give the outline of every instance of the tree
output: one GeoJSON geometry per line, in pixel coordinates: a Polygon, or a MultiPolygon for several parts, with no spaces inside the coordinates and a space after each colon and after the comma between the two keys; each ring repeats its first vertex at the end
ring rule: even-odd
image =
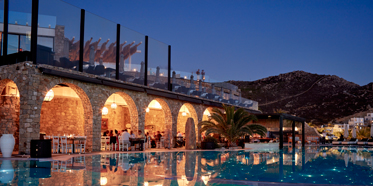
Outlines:
{"type": "Polygon", "coordinates": [[[256,115],[251,115],[246,111],[242,108],[235,110],[235,106],[229,106],[223,105],[224,113],[220,110],[216,108],[213,109],[209,121],[203,121],[198,124],[201,129],[201,133],[206,131],[206,135],[213,133],[219,134],[226,138],[227,138],[229,147],[232,142],[234,142],[239,139],[241,136],[248,135],[258,134],[262,136],[266,135],[267,129],[263,125],[259,124],[249,124],[250,121],[257,121],[256,115]]]}

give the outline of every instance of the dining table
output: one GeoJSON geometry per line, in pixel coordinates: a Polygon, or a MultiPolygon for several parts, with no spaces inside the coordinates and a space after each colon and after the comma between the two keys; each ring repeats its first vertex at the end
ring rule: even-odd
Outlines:
{"type": "Polygon", "coordinates": [[[130,138],[129,140],[131,144],[131,146],[136,146],[134,145],[139,144],[139,150],[142,151],[143,151],[143,146],[145,139],[146,138],[130,138]]]}

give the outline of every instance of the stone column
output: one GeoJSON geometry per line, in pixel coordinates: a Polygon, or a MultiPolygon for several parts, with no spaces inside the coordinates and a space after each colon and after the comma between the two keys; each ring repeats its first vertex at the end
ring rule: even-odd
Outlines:
{"type": "Polygon", "coordinates": [[[172,73],[172,91],[175,91],[176,77],[176,73],[174,70],[172,73]]]}
{"type": "Polygon", "coordinates": [[[190,89],[194,90],[195,89],[194,78],[193,80],[194,76],[192,74],[190,77],[190,89]]]}
{"type": "Polygon", "coordinates": [[[143,61],[141,62],[140,73],[140,79],[142,79],[143,81],[145,74],[144,75],[145,72],[145,66],[143,65],[145,65],[143,61]]]}
{"type": "Polygon", "coordinates": [[[160,74],[160,68],[158,65],[156,68],[156,74],[155,83],[159,83],[160,82],[159,78],[160,74]]]}
{"type": "Polygon", "coordinates": [[[213,84],[211,85],[212,93],[212,94],[216,94],[215,85],[213,84]]]}
{"type": "Polygon", "coordinates": [[[199,91],[202,91],[202,80],[199,80],[199,91]]]}
{"type": "Polygon", "coordinates": [[[124,56],[123,54],[120,55],[119,68],[119,72],[122,73],[124,72],[125,63],[124,56]]]}
{"type": "Polygon", "coordinates": [[[94,66],[95,65],[94,61],[95,55],[95,50],[94,46],[90,46],[89,57],[89,64],[90,66],[94,66]]]}

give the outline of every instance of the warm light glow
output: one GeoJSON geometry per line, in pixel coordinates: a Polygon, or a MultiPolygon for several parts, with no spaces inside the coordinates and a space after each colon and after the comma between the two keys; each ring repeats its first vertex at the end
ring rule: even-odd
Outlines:
{"type": "Polygon", "coordinates": [[[209,118],[211,116],[210,112],[206,109],[203,114],[204,115],[208,116],[209,118]]]}
{"type": "Polygon", "coordinates": [[[106,185],[107,183],[107,178],[105,177],[101,177],[100,180],[100,185],[106,185]]]}
{"type": "Polygon", "coordinates": [[[295,131],[298,131],[298,129],[299,128],[295,127],[295,131]]]}
{"type": "Polygon", "coordinates": [[[108,113],[108,109],[105,107],[103,107],[102,111],[102,115],[107,115],[108,113]]]}
{"type": "Polygon", "coordinates": [[[51,101],[54,97],[54,93],[52,89],[50,90],[49,90],[44,99],[44,101],[51,101]]]}
{"type": "Polygon", "coordinates": [[[113,109],[116,109],[117,107],[117,105],[114,101],[111,105],[112,110],[113,109]]]}
{"type": "Polygon", "coordinates": [[[191,114],[190,113],[188,109],[185,105],[182,105],[181,109],[180,107],[180,111],[182,114],[182,116],[187,116],[187,114],[191,114]]]}
{"type": "Polygon", "coordinates": [[[151,110],[147,107],[146,110],[147,113],[151,110]]]}
{"type": "Polygon", "coordinates": [[[184,79],[187,79],[187,76],[184,76],[184,79]]]}
{"type": "Polygon", "coordinates": [[[148,107],[148,108],[157,109],[162,109],[162,107],[159,103],[158,101],[154,100],[152,101],[151,101],[148,107]]]}
{"type": "Polygon", "coordinates": [[[205,185],[207,185],[207,184],[209,180],[209,176],[202,176],[201,178],[205,185]]]}
{"type": "Polygon", "coordinates": [[[160,76],[163,76],[163,73],[161,73],[160,76]]]}
{"type": "Polygon", "coordinates": [[[148,181],[144,182],[144,186],[148,186],[150,184],[147,182],[148,181]]]}
{"type": "Polygon", "coordinates": [[[132,70],[136,72],[136,69],[134,69],[132,70]]]}

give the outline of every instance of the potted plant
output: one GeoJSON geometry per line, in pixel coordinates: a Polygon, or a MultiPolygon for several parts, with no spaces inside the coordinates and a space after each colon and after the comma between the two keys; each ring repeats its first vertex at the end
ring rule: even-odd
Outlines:
{"type": "Polygon", "coordinates": [[[258,119],[253,115],[251,115],[246,111],[242,108],[238,108],[237,111],[234,106],[229,106],[223,105],[224,112],[217,108],[213,109],[208,121],[203,121],[198,124],[201,128],[200,132],[206,132],[206,135],[213,133],[219,134],[228,140],[228,146],[232,146],[234,142],[242,136],[249,135],[258,134],[265,137],[267,131],[266,127],[260,124],[250,124],[251,121],[255,121],[258,119]]]}
{"type": "Polygon", "coordinates": [[[15,129],[15,122],[13,116],[17,114],[15,110],[15,107],[13,103],[14,99],[18,102],[18,97],[6,97],[3,101],[2,108],[7,108],[6,114],[7,112],[8,116],[7,114],[8,121],[4,122],[3,125],[5,124],[5,130],[2,135],[0,139],[0,144],[1,150],[3,157],[8,158],[6,157],[11,157],[14,148],[15,142],[14,136],[13,136],[15,129]]]}
{"type": "Polygon", "coordinates": [[[201,149],[214,149],[218,147],[218,140],[215,138],[211,136],[207,136],[201,143],[201,149]]]}

